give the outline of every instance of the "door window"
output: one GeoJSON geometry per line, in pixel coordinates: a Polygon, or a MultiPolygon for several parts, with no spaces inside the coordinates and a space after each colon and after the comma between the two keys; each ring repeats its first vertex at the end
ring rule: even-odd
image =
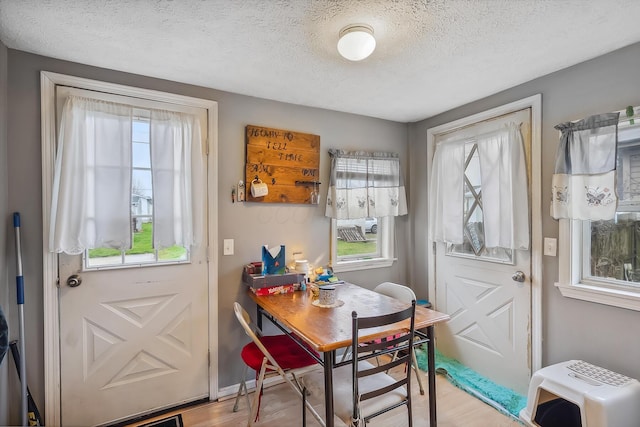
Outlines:
{"type": "Polygon", "coordinates": [[[478,259],[496,262],[513,263],[512,250],[498,247],[489,249],[485,246],[483,209],[482,198],[482,186],[477,143],[471,140],[465,144],[465,156],[463,185],[464,191],[463,214],[463,244],[447,244],[447,253],[454,256],[471,257],[478,259]]]}
{"type": "Polygon", "coordinates": [[[121,251],[109,248],[96,248],[85,251],[84,258],[84,268],[89,269],[111,267],[162,264],[189,261],[189,253],[185,247],[176,245],[158,250],[153,248],[153,209],[154,205],[153,190],[153,183],[151,169],[150,128],[148,111],[136,110],[137,116],[132,121],[132,139],[131,143],[132,151],[131,219],[132,245],[131,250],[121,251]]]}
{"type": "MultiPolygon", "coordinates": [[[[207,124],[206,111],[200,108],[181,106],[61,86],[57,90],[58,124],[65,117],[66,101],[72,97],[104,102],[108,105],[121,105],[128,109],[129,120],[104,120],[94,122],[91,115],[83,122],[80,114],[68,112],[67,129],[60,125],[60,138],[64,139],[81,157],[63,161],[66,168],[81,168],[88,196],[78,198],[75,206],[85,207],[75,216],[86,226],[59,229],[75,238],[77,232],[80,252],[68,252],[60,242],[56,232],[56,252],[83,253],[83,270],[161,265],[190,262],[190,245],[199,244],[203,193],[201,184],[202,162],[206,155],[202,148],[204,129],[207,124]],[[105,224],[105,215],[98,206],[110,206],[109,198],[101,203],[99,197],[107,197],[101,189],[112,195],[114,188],[126,189],[127,195],[117,211],[118,220],[107,218],[107,223],[120,224],[117,229],[130,237],[130,244],[109,247],[103,242],[104,234],[91,245],[91,237],[86,237],[85,227],[96,227],[98,215],[105,224]],[[111,143],[116,143],[123,155],[108,159],[111,163],[102,161],[99,170],[93,160],[95,144],[102,144],[100,149],[108,151],[111,143]],[[105,173],[111,166],[130,171],[130,178],[116,188],[111,181],[105,183],[105,173]],[[85,137],[83,131],[98,129],[103,135],[110,126],[120,126],[116,141],[92,136],[90,131],[85,137]],[[79,132],[71,132],[70,120],[88,124],[79,132]]],[[[60,180],[61,193],[65,182],[73,182],[73,171],[60,180]]],[[[59,201],[58,211],[69,209],[66,199],[64,208],[59,201]]],[[[61,152],[69,156],[66,146],[61,152]]]]}

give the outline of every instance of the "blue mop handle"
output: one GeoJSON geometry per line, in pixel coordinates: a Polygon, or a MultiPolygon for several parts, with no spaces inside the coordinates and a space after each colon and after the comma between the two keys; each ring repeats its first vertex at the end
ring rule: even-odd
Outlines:
{"type": "Polygon", "coordinates": [[[13,215],[13,222],[15,230],[16,236],[16,242],[17,270],[16,274],[17,296],[17,305],[24,305],[24,281],[22,269],[22,257],[21,253],[20,230],[20,214],[16,212],[13,215]]]}
{"type": "Polygon", "coordinates": [[[24,311],[24,283],[22,267],[21,239],[20,236],[20,214],[16,211],[13,216],[13,221],[15,232],[15,239],[17,267],[16,273],[17,295],[17,299],[19,319],[19,335],[20,353],[22,356],[20,359],[21,397],[21,426],[28,426],[28,393],[27,386],[26,357],[25,332],[24,311]]]}

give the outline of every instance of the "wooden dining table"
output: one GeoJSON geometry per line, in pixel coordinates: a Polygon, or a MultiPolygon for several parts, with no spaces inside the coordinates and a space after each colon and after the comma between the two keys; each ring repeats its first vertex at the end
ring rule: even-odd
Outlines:
{"type": "MultiPolygon", "coordinates": [[[[333,368],[341,364],[336,362],[336,350],[348,347],[351,343],[352,337],[351,324],[353,311],[357,312],[359,317],[375,316],[400,311],[409,304],[350,283],[343,283],[335,286],[337,291],[336,304],[329,308],[319,306],[315,303],[309,290],[282,294],[258,296],[249,289],[248,294],[257,305],[257,324],[262,330],[262,318],[267,318],[276,326],[287,333],[293,332],[292,335],[304,349],[307,345],[322,354],[322,358],[314,357],[324,368],[326,427],[334,426],[333,387],[333,368]]],[[[421,339],[427,343],[428,361],[428,382],[430,427],[437,427],[436,404],[434,325],[449,320],[449,315],[417,305],[415,317],[416,341],[421,339]]],[[[409,319],[388,327],[368,329],[359,339],[364,342],[405,332],[409,329],[409,319]]]]}

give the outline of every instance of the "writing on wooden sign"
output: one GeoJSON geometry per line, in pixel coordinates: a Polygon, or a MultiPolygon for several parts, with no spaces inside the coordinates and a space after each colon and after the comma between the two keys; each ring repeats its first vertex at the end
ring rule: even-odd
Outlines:
{"type": "Polygon", "coordinates": [[[246,201],[255,202],[307,204],[317,204],[319,199],[319,177],[320,137],[316,135],[278,129],[249,125],[246,128],[246,155],[245,180],[247,187],[246,201]],[[250,194],[251,182],[258,179],[267,184],[269,193],[265,196],[254,198],[250,194]]]}

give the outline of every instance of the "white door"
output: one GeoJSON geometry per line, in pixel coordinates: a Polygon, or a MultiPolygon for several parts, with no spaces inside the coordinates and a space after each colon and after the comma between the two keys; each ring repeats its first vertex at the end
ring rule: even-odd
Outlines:
{"type": "MultiPolygon", "coordinates": [[[[448,245],[440,242],[435,245],[435,304],[437,310],[445,312],[451,316],[450,321],[437,327],[437,347],[445,355],[451,357],[497,383],[526,394],[531,373],[531,258],[530,251],[484,248],[483,240],[482,184],[480,178],[477,152],[472,139],[466,143],[464,218],[465,222],[465,243],[461,245],[448,245]]],[[[478,130],[503,122],[522,123],[521,130],[524,142],[530,182],[531,123],[530,108],[478,125],[478,130]]],[[[459,131],[462,138],[472,135],[474,131],[472,126],[459,131]]],[[[442,136],[442,141],[458,139],[454,132],[442,136]]]]}
{"type": "Polygon", "coordinates": [[[158,267],[146,267],[98,271],[79,271],[78,257],[61,256],[60,274],[61,422],[63,426],[86,426],[102,424],[207,397],[209,389],[208,372],[208,326],[207,263],[203,251],[191,255],[191,263],[158,267]],[[65,283],[72,273],[81,276],[81,286],[71,287],[65,283]]]}
{"type": "MultiPolygon", "coordinates": [[[[144,119],[134,120],[132,133],[133,159],[132,219],[134,234],[134,253],[116,253],[106,250],[89,251],[83,256],[59,255],[59,301],[61,397],[61,426],[86,426],[110,423],[209,396],[208,266],[207,261],[207,224],[202,231],[202,243],[187,253],[184,248],[174,247],[167,251],[155,252],[148,241],[152,231],[153,218],[150,170],[147,160],[136,156],[145,152],[144,119]]],[[[207,127],[206,110],[200,124],[207,127]]],[[[58,88],[59,96],[65,90],[58,88]]],[[[202,135],[207,135],[206,129],[202,129],[202,135]]]]}

